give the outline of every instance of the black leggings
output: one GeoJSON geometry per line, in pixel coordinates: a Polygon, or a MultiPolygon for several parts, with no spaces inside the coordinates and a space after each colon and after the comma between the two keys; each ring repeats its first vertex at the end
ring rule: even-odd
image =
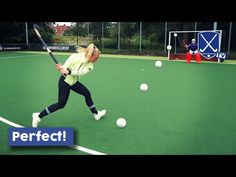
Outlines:
{"type": "Polygon", "coordinates": [[[95,107],[92,100],[91,95],[88,89],[81,83],[77,81],[73,86],[71,86],[64,81],[65,78],[62,75],[59,80],[58,86],[59,90],[58,95],[58,102],[51,105],[43,111],[40,113],[39,117],[41,118],[48,114],[56,111],[59,109],[60,109],[64,108],[66,104],[69,97],[70,91],[71,90],[72,90],[77,93],[82,95],[85,97],[85,101],[88,107],[91,109],[94,107],[95,107]]]}

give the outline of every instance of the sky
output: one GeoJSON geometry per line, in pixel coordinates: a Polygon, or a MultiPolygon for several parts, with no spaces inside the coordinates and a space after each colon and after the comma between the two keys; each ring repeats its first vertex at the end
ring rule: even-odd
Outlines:
{"type": "Polygon", "coordinates": [[[57,26],[57,24],[61,26],[63,26],[65,23],[66,26],[70,26],[72,22],[55,22],[56,24],[57,26]]]}

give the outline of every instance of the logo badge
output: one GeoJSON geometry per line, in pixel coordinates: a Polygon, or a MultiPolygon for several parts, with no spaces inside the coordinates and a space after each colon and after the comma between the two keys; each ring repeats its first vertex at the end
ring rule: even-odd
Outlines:
{"type": "Polygon", "coordinates": [[[198,33],[198,45],[199,51],[202,56],[207,59],[210,59],[216,56],[219,51],[220,47],[220,34],[216,32],[202,32],[198,33]]]}

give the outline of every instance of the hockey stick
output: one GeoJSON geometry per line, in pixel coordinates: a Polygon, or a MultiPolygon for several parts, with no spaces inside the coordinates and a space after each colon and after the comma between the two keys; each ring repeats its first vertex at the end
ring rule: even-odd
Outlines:
{"type": "MultiPolygon", "coordinates": [[[[36,24],[33,25],[34,30],[36,33],[38,37],[43,44],[47,50],[47,51],[55,63],[58,64],[59,63],[55,56],[54,56],[52,52],[44,41],[40,34],[38,30],[39,26],[36,24]]],[[[66,76],[66,74],[63,75],[66,76]]]]}
{"type": "Polygon", "coordinates": [[[183,44],[186,49],[188,49],[188,44],[187,44],[185,39],[183,39],[183,44]]]}
{"type": "Polygon", "coordinates": [[[183,41],[184,46],[187,45],[186,40],[184,38],[183,41]]]}
{"type": "Polygon", "coordinates": [[[39,26],[36,24],[33,25],[34,30],[36,33],[38,37],[43,44],[46,48],[49,54],[56,64],[60,63],[58,61],[49,48],[42,38],[38,30],[39,26]]]}

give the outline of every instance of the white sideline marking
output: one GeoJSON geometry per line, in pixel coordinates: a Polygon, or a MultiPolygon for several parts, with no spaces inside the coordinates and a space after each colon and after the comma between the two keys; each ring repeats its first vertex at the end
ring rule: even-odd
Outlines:
{"type": "Polygon", "coordinates": [[[4,122],[5,123],[14,127],[21,128],[23,128],[23,126],[19,125],[4,118],[0,117],[0,121],[4,122]]]}
{"type": "MultiPolygon", "coordinates": [[[[69,146],[72,148],[86,153],[94,155],[105,155],[107,154],[103,153],[93,150],[80,146],[76,145],[72,145],[74,146],[69,146]]],[[[24,128],[25,127],[10,121],[2,117],[0,117],[0,121],[5,123],[14,127],[20,128],[24,128]]]]}
{"type": "Polygon", "coordinates": [[[96,151],[83,147],[77,145],[74,145],[70,147],[80,151],[85,152],[89,154],[98,155],[106,155],[106,154],[96,151]]]}

